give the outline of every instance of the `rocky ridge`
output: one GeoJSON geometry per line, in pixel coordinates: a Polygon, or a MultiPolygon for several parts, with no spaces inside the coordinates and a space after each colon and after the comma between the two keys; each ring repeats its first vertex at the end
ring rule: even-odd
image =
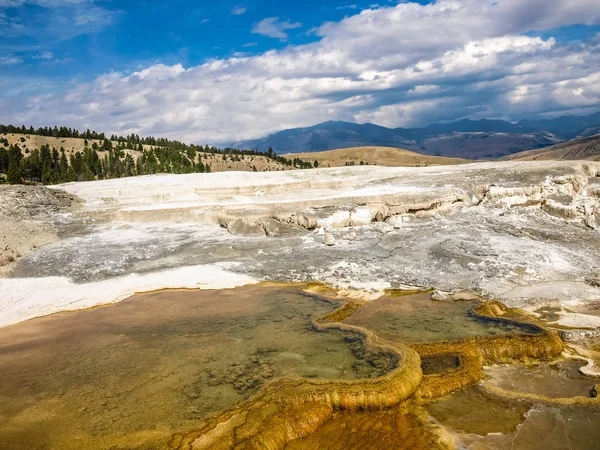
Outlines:
{"type": "Polygon", "coordinates": [[[76,202],[74,197],[60,190],[55,190],[40,186],[0,186],[0,275],[8,272],[10,264],[15,261],[23,255],[58,239],[56,227],[53,222],[56,215],[71,208],[76,202]]]}

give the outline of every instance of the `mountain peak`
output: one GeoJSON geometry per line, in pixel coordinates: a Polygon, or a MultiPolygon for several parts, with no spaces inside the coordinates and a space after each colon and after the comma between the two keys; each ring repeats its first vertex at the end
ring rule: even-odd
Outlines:
{"type": "Polygon", "coordinates": [[[446,123],[437,123],[429,125],[426,129],[442,132],[493,132],[497,133],[502,132],[523,132],[522,127],[506,121],[498,119],[482,119],[474,120],[467,118],[465,118],[454,122],[446,123]]]}
{"type": "Polygon", "coordinates": [[[586,117],[576,117],[572,116],[568,119],[531,122],[524,121],[516,124],[501,119],[476,119],[465,118],[449,123],[430,124],[427,128],[413,129],[396,128],[392,129],[370,123],[361,124],[347,121],[331,120],[308,127],[289,129],[274,133],[262,139],[234,143],[230,147],[266,150],[271,147],[278,153],[306,153],[345,148],[371,146],[384,147],[396,147],[432,155],[447,156],[475,159],[492,159],[524,150],[540,148],[561,142],[556,136],[565,140],[597,133],[600,126],[600,113],[586,117]]]}

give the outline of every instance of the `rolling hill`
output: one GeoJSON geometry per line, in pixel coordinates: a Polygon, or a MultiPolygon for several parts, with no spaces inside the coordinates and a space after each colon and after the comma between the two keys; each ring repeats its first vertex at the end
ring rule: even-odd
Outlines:
{"type": "Polygon", "coordinates": [[[266,150],[271,147],[278,153],[294,154],[318,152],[337,149],[369,146],[402,148],[429,155],[466,158],[471,159],[494,159],[526,149],[533,149],[551,145],[561,140],[546,132],[538,132],[503,121],[472,121],[467,119],[453,124],[437,125],[422,129],[387,128],[372,124],[359,124],[335,121],[326,122],[311,127],[291,129],[275,133],[262,139],[236,142],[230,145],[233,148],[266,150]]]}
{"type": "Polygon", "coordinates": [[[587,137],[600,133],[600,112],[587,116],[566,116],[555,119],[541,120],[525,120],[515,123],[499,120],[473,120],[465,119],[450,123],[432,124],[425,128],[388,128],[368,123],[362,124],[338,121],[330,121],[309,127],[284,130],[260,139],[235,142],[229,146],[236,148],[257,149],[263,151],[271,148],[278,153],[301,154],[338,149],[369,146],[402,148],[429,155],[475,159],[498,159],[521,151],[545,148],[569,140],[587,137]]]}
{"type": "MultiPolygon", "coordinates": [[[[212,172],[233,171],[271,171],[294,170],[294,166],[287,165],[266,156],[258,155],[243,155],[225,154],[197,151],[192,161],[196,163],[200,162],[209,166],[212,172]]],[[[12,145],[18,145],[24,158],[31,156],[34,150],[40,150],[42,146],[47,146],[51,149],[64,149],[67,158],[84,151],[86,139],[82,138],[42,136],[26,133],[0,133],[0,150],[6,150],[12,145]]],[[[87,143],[89,147],[97,143],[98,148],[97,153],[101,159],[108,155],[107,151],[102,150],[102,140],[89,139],[87,143]]],[[[130,155],[134,161],[143,153],[139,150],[131,148],[126,148],[121,151],[125,155],[130,155]]],[[[0,167],[0,184],[5,178],[0,167]]],[[[149,150],[154,147],[144,144],[144,150],[149,150]]],[[[118,141],[112,141],[113,146],[117,147],[118,141]]]]}
{"type": "Polygon", "coordinates": [[[503,159],[518,160],[587,160],[600,161],[600,135],[573,140],[545,148],[520,152],[509,156],[503,159]]]}
{"type": "Polygon", "coordinates": [[[348,165],[360,165],[361,162],[371,165],[396,166],[413,166],[417,167],[421,166],[442,165],[458,164],[470,162],[465,159],[439,157],[419,154],[411,151],[398,148],[386,147],[365,146],[311,153],[294,154],[282,155],[287,158],[298,157],[305,161],[318,162],[318,167],[336,167],[348,165]]]}

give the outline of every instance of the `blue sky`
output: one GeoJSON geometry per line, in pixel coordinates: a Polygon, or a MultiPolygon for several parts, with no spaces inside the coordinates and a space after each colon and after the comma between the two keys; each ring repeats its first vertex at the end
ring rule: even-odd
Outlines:
{"type": "Polygon", "coordinates": [[[314,29],[326,21],[338,21],[372,5],[374,1],[318,1],[288,2],[269,0],[234,1],[140,0],[102,0],[91,2],[83,0],[40,0],[31,2],[16,0],[0,0],[0,9],[14,26],[14,31],[6,31],[0,47],[5,56],[23,62],[19,64],[7,64],[2,67],[4,74],[47,79],[54,77],[85,80],[109,71],[132,71],[155,63],[172,64],[181,63],[186,67],[202,64],[208,60],[236,55],[253,55],[271,50],[320,40],[314,29]]]}
{"type": "Polygon", "coordinates": [[[257,137],[283,128],[309,125],[325,120],[372,122],[387,126],[424,126],[431,122],[483,117],[513,120],[528,117],[550,117],[562,114],[584,114],[600,109],[600,3],[596,0],[517,0],[355,1],[309,0],[294,2],[263,0],[234,1],[0,0],[0,122],[40,125],[64,125],[110,132],[161,135],[196,142],[224,142],[257,137]]]}

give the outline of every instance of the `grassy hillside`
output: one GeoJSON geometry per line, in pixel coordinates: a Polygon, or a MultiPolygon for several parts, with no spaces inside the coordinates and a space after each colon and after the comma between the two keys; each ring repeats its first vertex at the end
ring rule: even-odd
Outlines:
{"type": "MultiPolygon", "coordinates": [[[[62,147],[67,155],[78,152],[83,152],[85,147],[85,139],[81,138],[60,137],[52,137],[28,134],[12,133],[2,133],[0,137],[6,139],[10,145],[18,144],[21,149],[26,156],[28,154],[27,150],[31,151],[35,149],[39,149],[46,144],[51,148],[59,149],[62,147]]],[[[99,140],[89,139],[87,144],[91,148],[95,143],[98,147],[102,147],[103,141],[99,140]]],[[[113,146],[117,148],[118,142],[112,141],[113,146]]],[[[152,146],[144,145],[144,149],[148,150],[152,146]]],[[[126,153],[133,152],[130,148],[126,153]]]]}
{"type": "Polygon", "coordinates": [[[600,161],[600,135],[570,141],[541,149],[525,151],[508,156],[503,159],[518,160],[587,160],[600,161]]]}
{"type": "Polygon", "coordinates": [[[285,157],[297,157],[305,161],[318,162],[319,167],[336,167],[348,165],[358,165],[362,162],[371,165],[394,166],[419,166],[440,165],[459,164],[469,162],[467,159],[440,157],[425,155],[402,149],[390,147],[365,146],[311,153],[305,153],[290,155],[282,155],[285,157]]]}
{"type": "Polygon", "coordinates": [[[242,152],[234,149],[218,149],[214,147],[190,146],[176,142],[166,142],[166,147],[132,142],[102,140],[73,137],[59,137],[45,136],[26,133],[7,133],[0,133],[0,182],[17,183],[21,182],[51,184],[72,181],[81,181],[159,173],[181,173],[235,171],[273,171],[292,170],[311,167],[297,158],[288,160],[271,153],[242,152]]]}
{"type": "MultiPolygon", "coordinates": [[[[201,161],[205,164],[209,164],[212,172],[231,171],[253,171],[255,166],[257,171],[267,171],[290,170],[295,168],[280,163],[264,156],[253,155],[235,158],[235,155],[228,155],[223,159],[223,155],[204,152],[197,152],[195,162],[201,161]]],[[[5,138],[10,145],[18,144],[26,158],[35,149],[39,149],[45,145],[57,149],[64,148],[67,157],[78,152],[83,152],[85,147],[85,138],[62,138],[14,133],[0,134],[0,139],[5,138]]],[[[127,155],[131,155],[134,159],[140,155],[140,151],[127,148],[122,151],[127,155]]],[[[101,149],[103,141],[90,139],[87,146],[92,147],[94,143],[101,149]]],[[[98,154],[102,157],[109,152],[98,150],[98,154]]],[[[149,150],[154,147],[143,144],[144,150],[149,150]]],[[[112,141],[114,148],[118,145],[118,141],[112,141]]],[[[0,142],[0,148],[4,147],[0,142]]]]}

